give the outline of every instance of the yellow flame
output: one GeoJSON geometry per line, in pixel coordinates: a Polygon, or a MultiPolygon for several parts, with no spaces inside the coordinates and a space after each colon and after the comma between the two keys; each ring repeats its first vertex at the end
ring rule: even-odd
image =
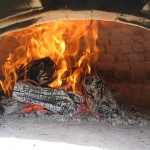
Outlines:
{"type": "Polygon", "coordinates": [[[71,88],[72,92],[81,93],[82,88],[81,85],[83,78],[84,80],[85,75],[91,73],[91,66],[95,65],[95,63],[98,59],[100,51],[97,46],[96,42],[98,38],[98,29],[97,25],[98,21],[91,21],[89,20],[85,21],[61,21],[53,23],[49,23],[36,26],[12,33],[4,37],[4,38],[8,39],[13,36],[20,44],[17,49],[13,50],[10,54],[3,67],[3,73],[6,79],[0,82],[1,86],[8,95],[10,95],[13,86],[18,79],[17,71],[22,64],[24,66],[30,62],[30,61],[46,57],[50,57],[55,63],[57,67],[56,74],[55,72],[56,79],[48,86],[55,87],[59,87],[63,85],[64,81],[69,84],[71,83],[71,88]]]}

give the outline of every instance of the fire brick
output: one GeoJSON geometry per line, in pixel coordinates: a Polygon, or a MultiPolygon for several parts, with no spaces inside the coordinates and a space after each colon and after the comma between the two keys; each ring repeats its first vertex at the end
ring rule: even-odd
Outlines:
{"type": "Polygon", "coordinates": [[[144,39],[147,41],[149,41],[150,39],[150,32],[146,31],[144,31],[143,34],[144,39]]]}
{"type": "Polygon", "coordinates": [[[133,37],[132,38],[134,43],[139,43],[139,44],[144,42],[144,40],[142,36],[143,35],[137,36],[133,35],[133,37]]]}
{"type": "Polygon", "coordinates": [[[146,50],[150,51],[150,39],[149,41],[145,41],[144,44],[144,45],[146,49],[146,50]]]}
{"type": "Polygon", "coordinates": [[[140,82],[134,82],[136,83],[131,82],[129,85],[129,87],[136,90],[139,89],[139,91],[142,87],[142,83],[140,82]]]}
{"type": "Polygon", "coordinates": [[[131,65],[131,70],[138,71],[144,71],[146,69],[145,64],[146,63],[140,62],[141,63],[137,62],[132,62],[131,65]]]}
{"type": "Polygon", "coordinates": [[[119,45],[120,43],[120,37],[118,36],[116,37],[111,37],[110,40],[110,44],[115,45],[119,45]]]}
{"type": "Polygon", "coordinates": [[[114,69],[120,71],[129,71],[130,69],[130,64],[127,62],[118,62],[114,63],[114,69]]]}
{"type": "Polygon", "coordinates": [[[111,26],[111,32],[109,29],[109,35],[111,36],[108,36],[112,38],[115,37],[113,38],[118,39],[119,37],[119,40],[122,35],[122,33],[121,28],[119,31],[118,28],[114,27],[111,26]]]}
{"type": "Polygon", "coordinates": [[[145,107],[149,107],[150,105],[150,90],[148,90],[142,89],[141,92],[141,106],[145,107]]]}
{"type": "Polygon", "coordinates": [[[150,61],[149,61],[147,62],[146,63],[146,69],[150,71],[150,61]]]}
{"type": "Polygon", "coordinates": [[[116,54],[116,58],[117,62],[128,62],[128,58],[126,54],[116,54]]]}
{"type": "Polygon", "coordinates": [[[115,60],[115,54],[105,54],[101,55],[99,60],[101,61],[108,62],[114,62],[115,60]]]}
{"type": "Polygon", "coordinates": [[[144,60],[144,55],[142,54],[129,54],[128,57],[130,62],[143,62],[144,60]]]}
{"type": "Polygon", "coordinates": [[[150,53],[145,53],[144,56],[146,61],[150,61],[150,53]]]}
{"type": "Polygon", "coordinates": [[[98,70],[110,71],[113,70],[113,63],[111,62],[99,62],[98,65],[98,70]]]}
{"type": "Polygon", "coordinates": [[[132,94],[132,90],[130,89],[123,89],[122,97],[123,97],[125,105],[126,104],[131,104],[132,94]]]}
{"type": "Polygon", "coordinates": [[[109,39],[107,38],[100,38],[99,36],[97,44],[100,46],[105,45],[109,45],[109,39]]]}
{"type": "Polygon", "coordinates": [[[119,52],[122,53],[131,53],[132,51],[131,45],[119,45],[119,52]]]}
{"type": "Polygon", "coordinates": [[[150,90],[150,81],[146,81],[148,82],[144,82],[142,85],[141,83],[141,89],[143,89],[150,90]]]}
{"type": "Polygon", "coordinates": [[[146,71],[132,71],[131,75],[132,73],[132,79],[136,81],[138,80],[142,81],[143,80],[147,80],[147,76],[145,72],[146,71]]]}
{"type": "Polygon", "coordinates": [[[106,52],[109,53],[118,53],[118,46],[112,45],[107,45],[106,48],[106,52]]]}
{"type": "Polygon", "coordinates": [[[140,90],[134,89],[130,89],[132,90],[131,97],[131,102],[130,100],[131,104],[131,105],[140,106],[141,95],[140,90]]]}
{"type": "Polygon", "coordinates": [[[136,43],[132,44],[132,46],[133,52],[140,53],[146,52],[147,50],[147,48],[142,44],[137,44],[136,43]]]}
{"type": "Polygon", "coordinates": [[[127,37],[121,37],[121,39],[120,40],[122,45],[129,45],[133,43],[133,41],[131,37],[129,36],[125,36],[127,37]]]}
{"type": "Polygon", "coordinates": [[[138,37],[142,37],[143,35],[142,31],[140,29],[136,29],[133,31],[133,35],[138,37]]]}
{"type": "Polygon", "coordinates": [[[119,80],[130,80],[131,79],[131,75],[130,71],[115,71],[114,75],[115,73],[115,78],[119,80]]]}
{"type": "Polygon", "coordinates": [[[99,30],[98,35],[99,33],[99,38],[108,38],[108,31],[106,30],[99,30]]]}
{"type": "MultiPolygon", "coordinates": [[[[146,71],[147,80],[149,80],[150,82],[150,70],[146,71]]],[[[150,84],[150,83],[149,82],[149,84],[150,84]]]]}

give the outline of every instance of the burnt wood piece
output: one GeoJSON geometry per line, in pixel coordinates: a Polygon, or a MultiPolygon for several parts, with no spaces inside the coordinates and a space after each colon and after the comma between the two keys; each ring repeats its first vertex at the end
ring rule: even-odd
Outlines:
{"type": "Polygon", "coordinates": [[[46,86],[52,81],[52,77],[55,71],[55,65],[53,61],[53,60],[48,57],[46,57],[44,58],[32,61],[27,64],[28,65],[22,68],[20,67],[18,74],[19,78],[19,80],[28,79],[30,79],[36,82],[41,86],[46,86]]]}
{"type": "Polygon", "coordinates": [[[119,111],[119,109],[115,99],[112,94],[110,90],[105,86],[105,83],[104,79],[103,79],[98,76],[94,75],[91,75],[87,76],[83,83],[83,86],[86,92],[86,100],[88,108],[92,113],[98,113],[109,114],[118,113],[119,111]]]}
{"type": "Polygon", "coordinates": [[[59,89],[48,88],[44,88],[21,82],[17,82],[14,86],[12,95],[12,99],[13,101],[17,101],[25,103],[34,104],[41,106],[53,112],[53,113],[66,114],[75,114],[79,112],[82,108],[82,104],[83,106],[85,103],[84,97],[81,96],[72,92],[59,89]]]}

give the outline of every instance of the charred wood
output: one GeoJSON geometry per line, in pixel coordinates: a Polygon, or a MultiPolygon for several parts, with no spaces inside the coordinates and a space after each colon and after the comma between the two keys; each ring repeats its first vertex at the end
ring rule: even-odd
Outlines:
{"type": "Polygon", "coordinates": [[[29,84],[21,82],[17,82],[14,86],[12,95],[12,99],[13,101],[17,101],[25,103],[34,104],[41,106],[53,112],[53,113],[66,114],[73,114],[77,113],[82,110],[82,105],[86,104],[85,103],[84,97],[69,91],[64,90],[60,89],[48,88],[36,86],[29,84]]]}
{"type": "Polygon", "coordinates": [[[20,67],[19,71],[18,72],[19,80],[28,79],[30,79],[36,82],[41,86],[47,86],[52,80],[53,75],[55,71],[55,65],[53,61],[53,60],[48,57],[47,57],[40,59],[29,62],[25,67],[20,67]]]}
{"type": "Polygon", "coordinates": [[[90,75],[88,76],[87,76],[83,83],[83,86],[85,90],[86,100],[88,108],[92,113],[96,113],[101,114],[101,113],[106,114],[110,114],[117,113],[119,112],[118,105],[117,105],[115,97],[113,97],[113,93],[112,95],[111,90],[106,87],[104,79],[101,78],[101,77],[94,75],[90,75]]]}

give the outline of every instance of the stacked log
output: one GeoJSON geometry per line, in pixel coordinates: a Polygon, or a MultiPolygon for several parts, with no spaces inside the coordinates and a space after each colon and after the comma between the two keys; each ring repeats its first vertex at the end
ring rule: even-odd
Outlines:
{"type": "MultiPolygon", "coordinates": [[[[48,87],[49,82],[52,81],[54,72],[55,72],[55,65],[53,61],[49,58],[48,57],[30,62],[26,67],[22,67],[20,70],[20,74],[19,79],[29,79],[37,83],[36,85],[31,83],[27,82],[27,80],[23,80],[16,82],[13,88],[12,95],[11,106],[12,107],[7,107],[7,112],[9,112],[13,112],[13,108],[15,113],[17,111],[21,109],[22,109],[23,104],[31,104],[41,106],[46,109],[54,113],[63,114],[74,114],[83,113],[87,111],[94,115],[109,114],[118,113],[119,111],[117,103],[110,90],[106,87],[104,79],[96,75],[88,75],[81,84],[82,85],[85,92],[82,96],[72,92],[65,89],[48,87]],[[9,111],[9,108],[12,109],[9,111]]],[[[0,107],[2,111],[3,111],[3,107],[0,107]]]]}

